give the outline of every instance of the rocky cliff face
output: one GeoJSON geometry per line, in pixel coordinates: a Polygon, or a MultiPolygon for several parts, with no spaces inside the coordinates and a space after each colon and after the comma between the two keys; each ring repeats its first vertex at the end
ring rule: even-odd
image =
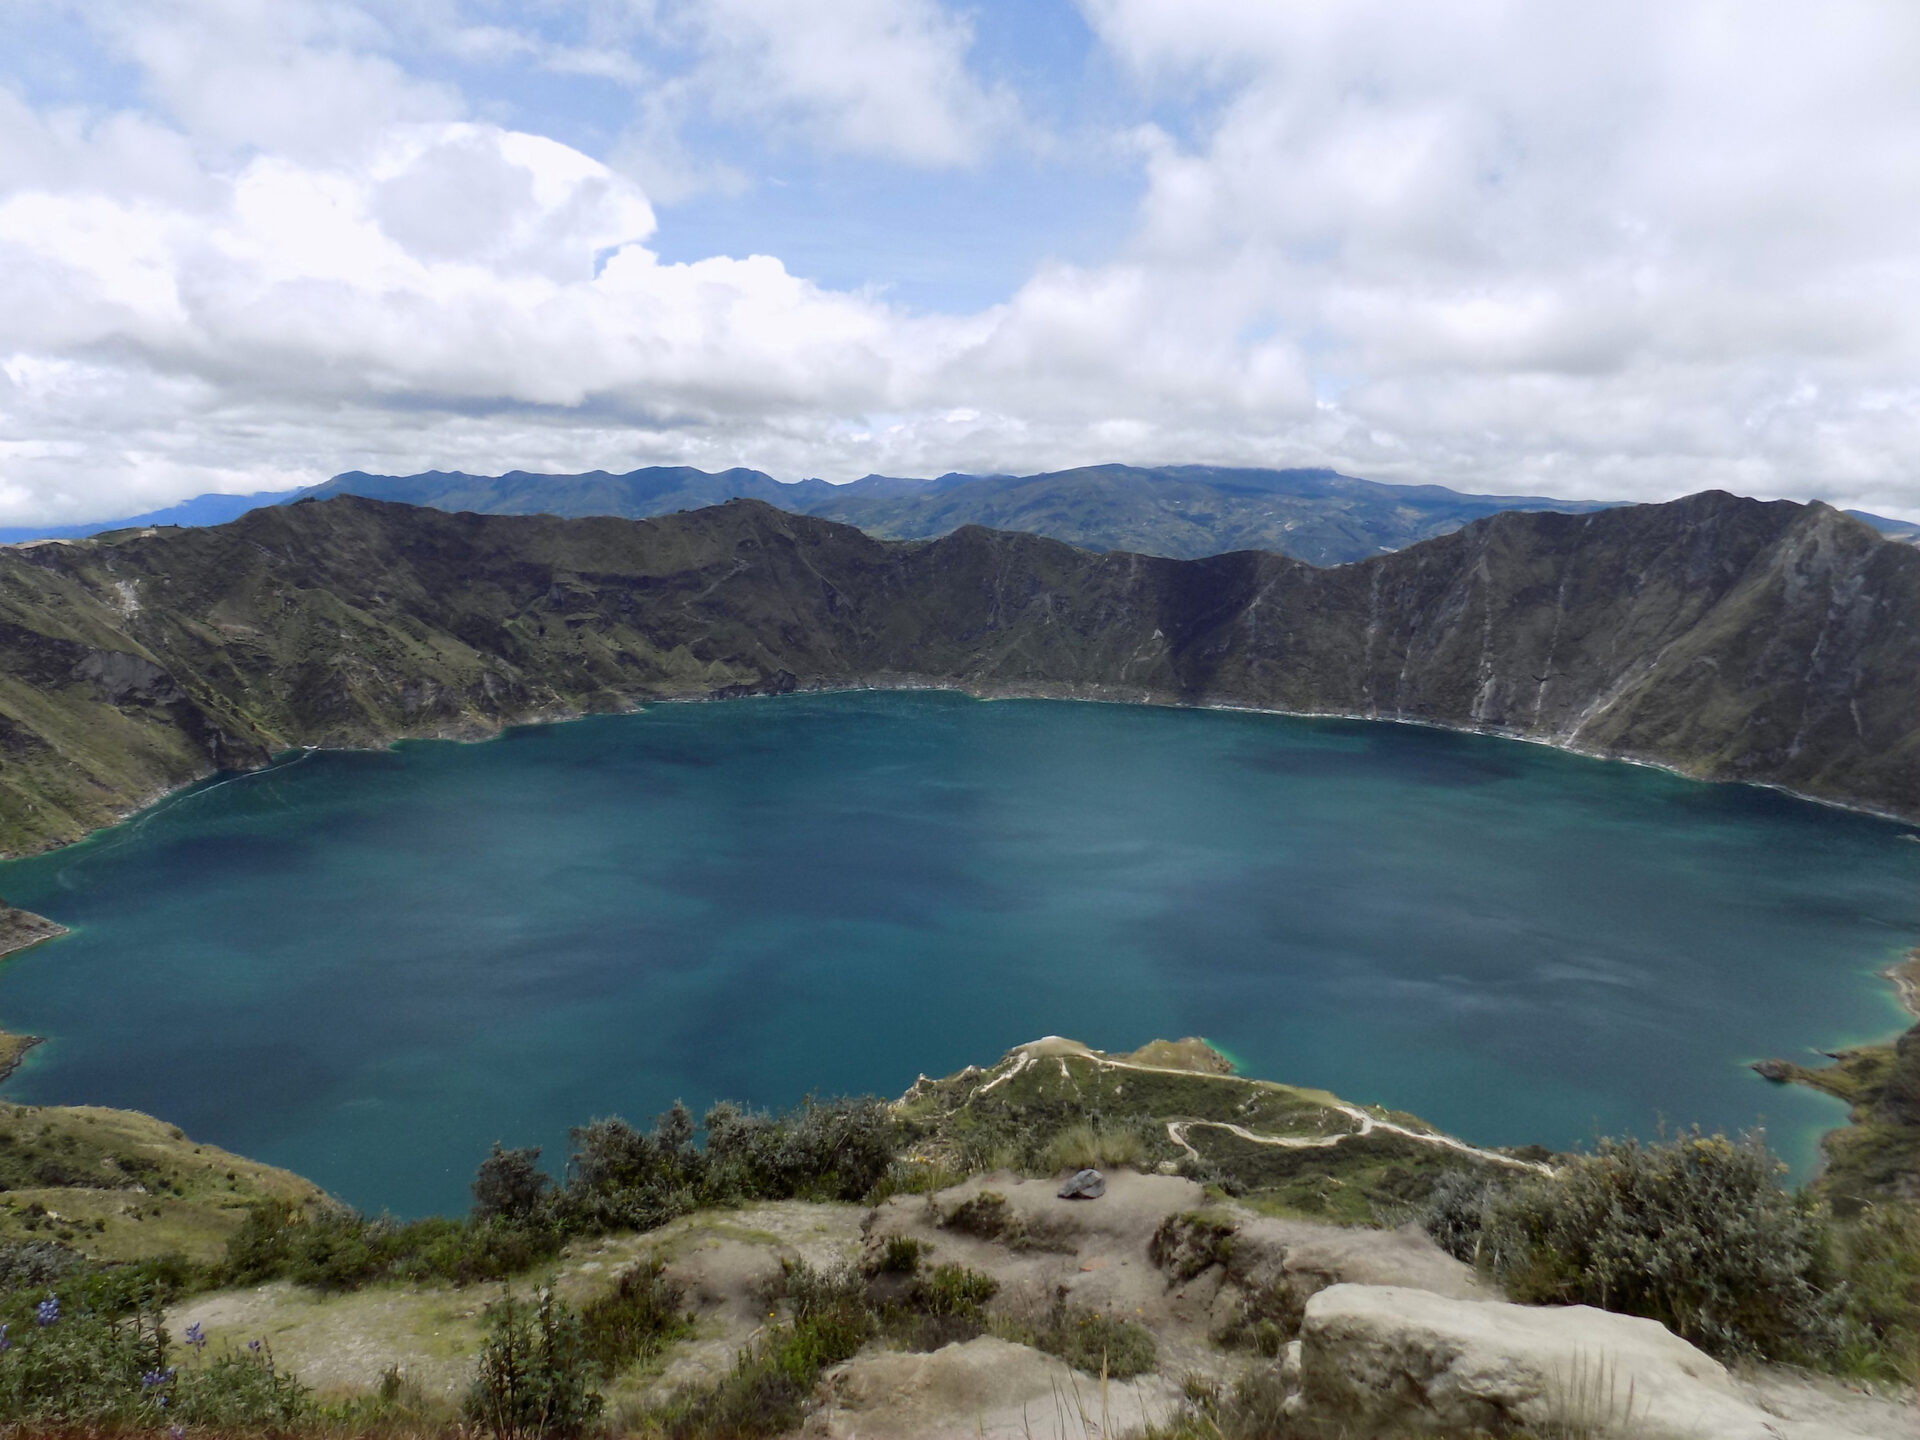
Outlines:
{"type": "Polygon", "coordinates": [[[377,744],[402,735],[478,735],[520,718],[624,707],[644,700],[873,683],[947,683],[971,689],[1360,714],[1482,728],[1920,816],[1920,554],[1826,507],[1754,502],[1711,493],[1664,505],[1574,515],[1506,513],[1378,559],[1326,570],[1258,551],[1187,561],[1081,551],[1040,537],[967,528],[933,542],[882,542],[847,527],[745,501],[647,521],[451,514],[349,497],[256,512],[216,529],[153,532],[0,551],[0,845],[16,853],[70,840],[171,786],[295,746],[377,744]]]}

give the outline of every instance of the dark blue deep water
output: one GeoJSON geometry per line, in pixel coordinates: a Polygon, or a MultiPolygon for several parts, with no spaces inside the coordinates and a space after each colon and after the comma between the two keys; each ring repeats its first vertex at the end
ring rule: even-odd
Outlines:
{"type": "Polygon", "coordinates": [[[514,731],[493,744],[406,743],[387,753],[318,753],[180,795],[78,847],[0,866],[0,894],[75,929],[0,969],[0,1025],[51,1037],[7,1087],[14,1099],[130,1106],[170,1118],[196,1137],[302,1171],[358,1206],[407,1214],[464,1208],[467,1182],[490,1141],[542,1144],[559,1161],[568,1124],[611,1112],[642,1121],[678,1097],[787,1106],[809,1091],[890,1093],[1049,1032],[1125,1049],[1157,1036],[1206,1035],[1257,1073],[1411,1110],[1476,1142],[1563,1145],[1662,1123],[1769,1124],[1774,1144],[1804,1170],[1838,1105],[1757,1080],[1745,1062],[1886,1035],[1901,1022],[1880,971],[1920,938],[1920,849],[1906,828],[1738,786],[1710,786],[1510,742],[1381,724],[917,694],[846,694],[679,707],[514,731]]]}

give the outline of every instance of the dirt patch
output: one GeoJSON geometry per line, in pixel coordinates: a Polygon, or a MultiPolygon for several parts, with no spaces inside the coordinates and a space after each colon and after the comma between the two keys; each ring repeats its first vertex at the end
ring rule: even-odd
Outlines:
{"type": "Polygon", "coordinates": [[[1156,1375],[1125,1384],[1102,1384],[1033,1349],[991,1337],[982,1337],[925,1354],[866,1353],[830,1372],[823,1386],[825,1404],[807,1423],[805,1435],[839,1440],[976,1440],[980,1437],[1032,1437],[1037,1440],[1085,1440],[1085,1436],[1132,1432],[1166,1418],[1178,1403],[1178,1389],[1156,1375]]]}
{"type": "MultiPolygon", "coordinates": [[[[608,1393],[615,1404],[681,1384],[716,1378],[730,1368],[738,1350],[766,1318],[760,1292],[785,1257],[825,1264],[857,1254],[864,1211],[857,1206],[780,1203],[692,1215],[648,1234],[609,1237],[568,1247],[547,1273],[522,1279],[522,1292],[550,1282],[566,1301],[577,1306],[610,1290],[622,1270],[656,1252],[667,1260],[667,1275],[684,1286],[699,1326],[695,1338],[676,1347],[653,1370],[626,1377],[608,1393]]],[[[370,1391],[391,1365],[428,1395],[451,1399],[465,1392],[483,1336],[483,1309],[502,1294],[504,1286],[377,1286],[344,1295],[320,1295],[282,1281],[265,1286],[196,1297],[170,1310],[166,1321],[176,1336],[197,1320],[210,1340],[210,1353],[258,1340],[272,1347],[276,1361],[324,1396],[370,1391]]]]}

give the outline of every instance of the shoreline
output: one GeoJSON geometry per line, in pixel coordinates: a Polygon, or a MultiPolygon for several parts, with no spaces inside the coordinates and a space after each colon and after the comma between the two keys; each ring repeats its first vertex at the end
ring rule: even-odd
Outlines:
{"type": "Polygon", "coordinates": [[[1770,1083],[1796,1085],[1833,1097],[1848,1106],[1847,1122],[1824,1132],[1819,1139],[1819,1164],[1812,1181],[1834,1204],[1858,1207],[1891,1195],[1910,1197],[1920,1190],[1920,1120],[1899,1103],[1887,1104],[1889,1093],[1910,1087],[1920,1063],[1920,946],[1878,973],[1892,985],[1897,1002],[1914,1022],[1885,1040],[1824,1053],[1830,1063],[1812,1067],[1774,1058],[1755,1062],[1749,1067],[1770,1083]]]}
{"type": "MultiPolygon", "coordinates": [[[[177,796],[269,773],[321,752],[378,752],[409,741],[481,744],[501,739],[509,729],[571,722],[601,716],[633,715],[657,704],[703,704],[804,695],[934,692],[963,695],[979,701],[1040,700],[1384,724],[1522,743],[1585,759],[1649,769],[1700,785],[1746,785],[1819,806],[1903,826],[1909,833],[1898,838],[1920,844],[1920,818],[1875,806],[1812,795],[1770,782],[1700,776],[1664,761],[1594,749],[1555,739],[1482,726],[1465,726],[1407,716],[1330,710],[1296,710],[1225,700],[1180,698],[1149,689],[1116,693],[1121,687],[1068,683],[981,684],[903,672],[845,682],[803,682],[788,674],[789,685],[731,686],[639,698],[623,697],[623,706],[603,710],[557,709],[499,722],[395,735],[383,741],[344,745],[303,744],[275,753],[265,765],[246,771],[210,771],[152,794],[110,822],[72,840],[21,853],[0,853],[0,862],[32,858],[89,843],[177,796]]],[[[1920,947],[1918,943],[1902,960],[1878,973],[1893,985],[1897,1004],[1916,1020],[1920,1020],[1920,947]]],[[[0,957],[66,932],[65,928],[35,915],[53,930],[38,938],[9,946],[0,930],[0,957]]],[[[0,1083],[18,1066],[0,1058],[0,1083]]],[[[1754,1068],[1786,1063],[1768,1060],[1755,1063],[1754,1068]]]]}
{"type": "Polygon", "coordinates": [[[1897,1001],[1916,1022],[1920,1022],[1920,946],[1916,946],[1900,961],[1880,972],[1883,977],[1892,983],[1897,1001]]]}
{"type": "MultiPolygon", "coordinates": [[[[1899,839],[1920,842],[1920,820],[1881,808],[1810,795],[1770,782],[1698,776],[1667,762],[1587,748],[1564,741],[1481,726],[1464,726],[1406,716],[1324,710],[1302,711],[1225,700],[1174,696],[1151,690],[1065,683],[983,684],[915,674],[891,674],[842,683],[803,683],[791,675],[775,676],[772,683],[622,699],[620,706],[589,710],[570,707],[535,712],[489,725],[462,725],[357,744],[295,746],[279,752],[253,771],[210,772],[157,793],[111,822],[70,841],[30,853],[39,855],[90,843],[168,801],[275,771],[324,751],[378,752],[409,741],[478,744],[501,739],[511,729],[638,713],[655,704],[704,704],[795,695],[932,692],[962,695],[983,703],[999,700],[1065,701],[1268,716],[1284,719],[1381,723],[1530,744],[1588,760],[1620,763],[1663,772],[1693,784],[1749,785],[1828,808],[1895,824],[1906,831],[1899,839]]],[[[1815,1184],[1829,1172],[1836,1137],[1857,1135],[1863,1124],[1854,1069],[1883,1055],[1891,1056],[1899,1039],[1918,1025],[1900,1028],[1883,1039],[1827,1053],[1833,1064],[1816,1068],[1772,1058],[1748,1066],[1769,1082],[1798,1084],[1850,1103],[1848,1120],[1818,1135],[1815,1184]]],[[[1920,944],[1877,974],[1891,985],[1896,1002],[1911,1020],[1920,1022],[1920,944]]],[[[59,924],[0,903],[0,915],[20,916],[47,929],[11,940],[0,918],[0,959],[68,932],[59,924]]],[[[42,1037],[0,1032],[0,1085],[10,1079],[42,1037]]]]}
{"type": "MultiPolygon", "coordinates": [[[[29,950],[44,942],[70,933],[68,928],[44,917],[0,902],[0,959],[29,950]]],[[[29,1052],[44,1041],[45,1037],[0,1031],[0,1085],[6,1082],[17,1071],[29,1052]]]]}
{"type": "Polygon", "coordinates": [[[112,820],[74,838],[28,850],[0,853],[0,862],[32,858],[81,845],[168,800],[218,777],[237,780],[267,772],[316,752],[375,752],[409,740],[477,744],[495,740],[513,728],[561,723],[607,715],[635,714],[657,704],[699,704],[795,696],[884,692],[934,692],[964,695],[980,701],[1039,700],[1272,716],[1285,719],[1334,720],[1393,725],[1528,744],[1584,759],[1652,769],[1695,784],[1750,786],[1796,800],[1905,827],[1912,833],[1904,838],[1920,844],[1920,816],[1873,804],[1808,793],[1774,782],[1700,775],[1668,761],[1583,746],[1571,741],[1488,726],[1456,724],[1410,716],[1338,710],[1298,710],[1219,698],[1181,696],[1153,690],[1068,682],[976,683],[902,672],[856,680],[803,682],[788,674],[789,685],[773,682],[622,698],[621,706],[591,711],[571,707],[533,711],[512,718],[418,731],[404,731],[366,743],[300,744],[275,753],[264,766],[238,771],[211,769],[155,791],[115,813],[112,820]]]}

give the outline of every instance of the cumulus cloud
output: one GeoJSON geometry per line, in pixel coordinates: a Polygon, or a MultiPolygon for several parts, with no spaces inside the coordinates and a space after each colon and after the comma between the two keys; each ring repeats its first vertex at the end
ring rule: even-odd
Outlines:
{"type": "Polygon", "coordinates": [[[1920,375],[1919,180],[1909,158],[1920,145],[1920,13],[1875,3],[1839,3],[1814,14],[1788,5],[1463,3],[1429,6],[1084,0],[1088,19],[1146,87],[1213,86],[1221,96],[1218,120],[1195,146],[1154,146],[1138,244],[1168,274],[1201,263],[1235,276],[1244,308],[1313,343],[1313,366],[1330,403],[1313,432],[1345,463],[1503,489],[1552,484],[1584,494],[1662,494],[1712,483],[1784,493],[1823,493],[1915,508],[1914,422],[1888,399],[1920,375]]]}
{"type": "MultiPolygon", "coordinates": [[[[1510,491],[1653,498],[1714,485],[1920,514],[1920,171],[1920,11],[1884,5],[1575,4],[1082,0],[1087,21],[1139,99],[1131,131],[1144,185],[1136,223],[1098,264],[1044,264],[1004,302],[973,314],[913,313],[875,293],[825,289],[767,255],[662,263],[654,202],[628,174],[557,140],[483,120],[461,94],[409,72],[399,12],[298,0],[101,0],[86,10],[97,33],[140,76],[141,100],[116,109],[59,109],[0,93],[0,520],[120,514],[206,489],[251,490],[345,470],[756,464],[783,475],[1039,468],[1106,460],[1335,464],[1354,473],[1510,491]]],[[[450,0],[418,22],[443,46],[650,85],[634,36],[668,36],[696,57],[660,89],[805,142],[919,167],[973,164],[1018,132],[1018,105],[970,73],[968,24],[929,0],[876,0],[808,10],[777,0],[613,4],[600,50],[463,22],[450,0]]]]}
{"type": "Polygon", "coordinates": [[[932,166],[969,165],[981,159],[992,141],[1017,122],[1017,107],[1009,93],[982,85],[967,65],[973,35],[967,21],[930,0],[839,0],[829,5],[797,0],[683,0],[648,9],[658,30],[687,37],[703,55],[702,65],[691,83],[721,115],[769,126],[797,125],[815,140],[846,150],[932,166]]]}

